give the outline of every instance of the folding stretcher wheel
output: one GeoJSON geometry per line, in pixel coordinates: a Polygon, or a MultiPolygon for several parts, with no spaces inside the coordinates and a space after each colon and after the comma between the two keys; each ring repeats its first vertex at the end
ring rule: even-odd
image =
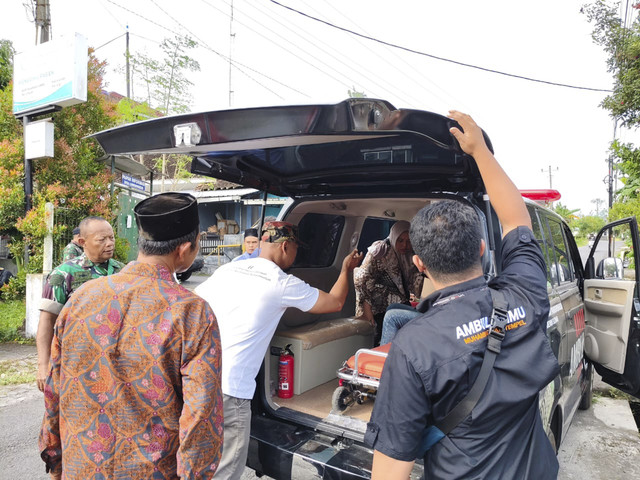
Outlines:
{"type": "Polygon", "coordinates": [[[334,392],[332,396],[332,410],[336,412],[343,412],[356,401],[350,389],[344,386],[339,386],[334,392]]]}

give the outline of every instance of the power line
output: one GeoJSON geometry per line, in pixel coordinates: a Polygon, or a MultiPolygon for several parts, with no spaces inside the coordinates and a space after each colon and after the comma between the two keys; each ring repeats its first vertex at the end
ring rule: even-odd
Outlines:
{"type": "Polygon", "coordinates": [[[101,48],[109,44],[127,34],[125,32],[110,40],[103,44],[98,47],[97,47],[93,50],[96,51],[101,48]]]}
{"type": "MultiPolygon", "coordinates": [[[[407,61],[401,56],[393,55],[383,56],[375,50],[370,47],[368,43],[356,37],[358,43],[402,74],[407,80],[411,81],[414,85],[423,90],[442,102],[443,105],[448,107],[452,102],[462,107],[465,103],[451,94],[451,92],[441,87],[433,81],[427,76],[423,74],[412,64],[407,61]],[[406,70],[399,67],[390,60],[398,60],[411,71],[417,75],[415,76],[406,74],[406,70]],[[439,92],[449,99],[446,102],[439,94],[424,86],[424,82],[427,82],[435,87],[439,92]],[[419,78],[424,81],[418,81],[419,78]]],[[[345,18],[353,25],[366,34],[370,34],[357,23],[335,7],[330,1],[325,4],[334,11],[341,17],[345,18]]],[[[317,11],[304,0],[301,2],[313,10],[317,11]]],[[[390,47],[384,46],[388,52],[394,52],[390,47]]]]}
{"type": "MultiPolygon", "coordinates": [[[[337,78],[326,71],[321,69],[318,65],[313,64],[294,52],[278,44],[264,35],[254,30],[254,34],[255,33],[269,41],[275,44],[279,47],[299,60],[303,62],[339,83],[343,83],[344,85],[344,80],[337,78]]],[[[200,0],[204,3],[210,7],[218,11],[224,15],[228,15],[209,3],[204,0],[200,0]]],[[[323,64],[329,68],[335,71],[332,67],[318,58],[311,55],[313,59],[323,64]]],[[[236,18],[235,21],[240,24],[248,28],[250,28],[244,24],[236,18]]],[[[354,81],[343,75],[349,83],[354,81]]]]}
{"type": "MultiPolygon", "coordinates": [[[[157,7],[177,24],[185,30],[197,40],[201,46],[211,51],[222,58],[227,59],[231,65],[234,63],[232,59],[216,51],[209,46],[186,27],[173,17],[155,2],[155,0],[149,0],[157,7]]],[[[246,73],[239,69],[240,71],[252,80],[260,85],[264,88],[272,93],[282,100],[284,100],[284,98],[274,91],[260,82],[255,79],[246,73]]]]}
{"type": "MultiPolygon", "coordinates": [[[[399,96],[404,96],[402,101],[409,104],[418,102],[415,98],[398,88],[397,85],[393,85],[377,72],[374,72],[365,66],[358,63],[353,57],[345,61],[319,45],[323,44],[339,55],[344,55],[344,54],[322,40],[312,35],[309,31],[305,31],[306,36],[299,33],[285,23],[273,17],[268,10],[266,11],[249,2],[250,6],[258,11],[262,15],[266,16],[274,22],[282,26],[293,34],[302,39],[353,72],[360,73],[364,72],[369,74],[366,79],[384,91],[399,96]],[[383,86],[378,80],[387,84],[383,86]],[[306,37],[307,36],[315,40],[315,42],[306,37]]],[[[249,15],[245,13],[246,16],[259,23],[249,15]]],[[[362,88],[366,88],[364,84],[360,82],[362,88]]],[[[288,43],[294,43],[286,39],[285,39],[288,43]]],[[[300,27],[294,24],[298,29],[300,27]]],[[[305,53],[309,52],[303,49],[305,53]]],[[[376,97],[378,95],[372,92],[376,97]]],[[[274,30],[267,29],[272,32],[274,30]]],[[[311,56],[315,59],[317,57],[311,56]]]]}
{"type": "MultiPolygon", "coordinates": [[[[267,87],[243,70],[240,66],[252,71],[272,81],[280,84],[288,88],[308,97],[307,95],[262,73],[248,66],[236,61],[232,61],[233,66],[246,76],[256,83],[277,96],[282,99],[282,97],[267,87]]],[[[126,11],[175,35],[182,38],[186,36],[175,31],[123,6],[112,0],[105,0],[110,3],[126,11]]],[[[199,40],[198,45],[229,61],[228,57],[216,51],[205,43],[199,40]]]]}
{"type": "Polygon", "coordinates": [[[610,93],[613,90],[578,86],[548,81],[509,73],[445,58],[388,42],[366,35],[351,30],[310,15],[278,2],[275,0],[268,0],[272,3],[310,19],[324,24],[332,28],[336,29],[385,45],[401,50],[423,56],[450,63],[487,72],[534,82],[575,89],[610,93]]]}

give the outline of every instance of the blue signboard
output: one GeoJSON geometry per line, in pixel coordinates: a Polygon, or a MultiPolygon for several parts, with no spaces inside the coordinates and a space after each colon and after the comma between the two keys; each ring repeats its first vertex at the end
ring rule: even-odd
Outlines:
{"type": "Polygon", "coordinates": [[[127,186],[140,190],[145,191],[146,189],[146,183],[143,181],[132,177],[126,174],[122,174],[122,183],[127,186]]]}

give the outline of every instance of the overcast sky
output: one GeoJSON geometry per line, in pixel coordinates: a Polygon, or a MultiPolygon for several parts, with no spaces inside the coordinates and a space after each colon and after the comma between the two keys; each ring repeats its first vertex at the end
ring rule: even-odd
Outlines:
{"type": "MultiPolygon", "coordinates": [[[[229,55],[238,67],[231,70],[232,107],[316,103],[336,103],[348,97],[348,90],[354,88],[370,97],[386,99],[398,108],[417,108],[444,114],[452,108],[470,113],[491,137],[498,158],[519,188],[549,188],[549,167],[553,186],[562,193],[562,203],[585,214],[595,211],[594,199],[606,200],[607,150],[614,131],[612,118],[598,106],[607,93],[556,86],[488,72],[389,47],[306,17],[267,0],[235,0],[231,23],[231,0],[50,0],[53,38],[77,31],[85,36],[99,58],[108,61],[107,89],[126,94],[124,66],[125,32],[129,25],[131,51],[159,57],[159,42],[177,33],[189,35],[201,44],[189,54],[201,64],[201,72],[192,75],[192,112],[230,108],[229,55]]],[[[515,2],[511,0],[394,0],[280,0],[283,4],[342,28],[426,54],[515,75],[579,87],[610,89],[614,81],[606,68],[606,55],[591,39],[592,26],[580,11],[583,0],[540,0],[536,2],[515,2]]],[[[3,0],[0,9],[0,37],[12,40],[18,52],[34,46],[36,30],[22,4],[27,0],[3,0]]],[[[623,141],[638,143],[637,132],[617,131],[623,141]]],[[[143,90],[135,84],[134,95],[143,90]]]]}

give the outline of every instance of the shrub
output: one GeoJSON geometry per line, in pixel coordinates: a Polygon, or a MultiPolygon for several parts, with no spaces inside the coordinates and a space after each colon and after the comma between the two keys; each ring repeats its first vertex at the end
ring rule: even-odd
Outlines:
{"type": "Polygon", "coordinates": [[[26,271],[22,268],[16,276],[11,277],[8,283],[0,288],[0,299],[3,301],[13,301],[24,300],[26,293],[26,271]]]}

